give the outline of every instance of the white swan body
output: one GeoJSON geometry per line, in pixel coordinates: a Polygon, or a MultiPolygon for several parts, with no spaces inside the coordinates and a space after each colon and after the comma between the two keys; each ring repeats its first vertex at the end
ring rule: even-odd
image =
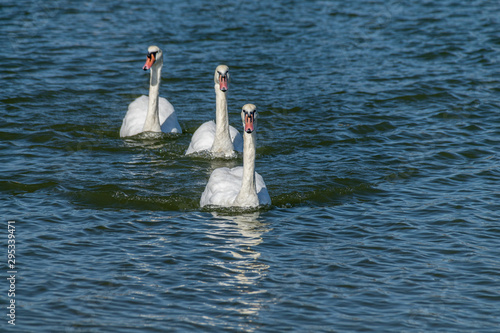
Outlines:
{"type": "MultiPolygon", "coordinates": [[[[124,137],[133,136],[143,132],[144,127],[148,111],[149,97],[144,95],[142,95],[135,100],[129,105],[127,113],[123,121],[119,136],[124,137]]],[[[172,105],[167,99],[160,97],[159,100],[159,114],[158,114],[161,132],[168,133],[181,133],[182,131],[178,122],[176,114],[172,105]]]]}
{"type": "Polygon", "coordinates": [[[253,104],[247,104],[243,107],[242,116],[245,126],[244,135],[243,166],[236,167],[231,169],[225,167],[216,169],[212,173],[200,200],[200,207],[209,206],[234,207],[250,208],[261,205],[271,205],[271,200],[267,188],[263,179],[255,170],[255,130],[256,109],[253,104]]]}
{"type": "MultiPolygon", "coordinates": [[[[216,123],[212,120],[204,123],[197,129],[193,135],[192,139],[187,151],[186,150],[186,155],[198,152],[207,151],[211,151],[213,145],[216,132],[216,123]]],[[[229,150],[231,151],[226,155],[231,156],[234,154],[233,149],[239,152],[243,152],[243,141],[240,133],[233,126],[229,126],[230,139],[234,146],[229,150]]]]}
{"type": "Polygon", "coordinates": [[[261,175],[255,172],[255,180],[257,200],[252,196],[247,203],[236,205],[235,200],[241,189],[243,173],[243,167],[239,166],[231,169],[226,167],[215,169],[212,173],[205,189],[201,197],[200,204],[201,207],[208,206],[212,206],[231,207],[235,206],[254,207],[261,205],[269,205],[271,202],[266,185],[261,175]]]}
{"type": "Polygon", "coordinates": [[[229,68],[225,65],[219,65],[216,69],[214,76],[216,99],[216,122],[210,121],[204,123],[194,133],[185,155],[206,151],[217,157],[235,157],[236,155],[234,151],[243,152],[243,141],[240,133],[234,127],[229,125],[228,119],[227,100],[227,93],[229,82],[229,68]]]}
{"type": "Polygon", "coordinates": [[[149,96],[140,96],[129,105],[128,110],[123,120],[120,132],[120,137],[124,137],[133,136],[143,132],[182,133],[174,108],[165,98],[159,97],[159,91],[161,72],[163,62],[162,51],[156,46],[150,46],[148,49],[148,58],[143,68],[144,70],[151,69],[149,96]]]}

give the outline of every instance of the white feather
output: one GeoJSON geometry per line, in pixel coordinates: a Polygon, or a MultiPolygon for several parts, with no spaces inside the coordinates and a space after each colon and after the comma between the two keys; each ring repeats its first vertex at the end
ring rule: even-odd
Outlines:
{"type": "MultiPolygon", "coordinates": [[[[211,120],[204,123],[197,129],[193,135],[189,146],[186,152],[186,155],[198,152],[205,151],[209,151],[212,147],[215,136],[216,126],[215,121],[211,120]]],[[[229,126],[230,136],[235,150],[241,153],[243,150],[243,142],[242,137],[238,130],[232,126],[229,126]]]]}
{"type": "MultiPolygon", "coordinates": [[[[243,169],[242,165],[231,169],[226,167],[215,169],[211,175],[204,191],[201,196],[200,205],[202,207],[211,205],[216,206],[229,207],[233,206],[234,201],[240,191],[242,183],[243,169]]],[[[271,200],[268,191],[262,176],[255,171],[255,180],[256,190],[260,205],[271,205],[271,200]]]]}
{"type": "MultiPolygon", "coordinates": [[[[128,110],[124,118],[120,132],[120,137],[124,137],[133,136],[142,132],[145,122],[148,110],[149,96],[142,95],[135,100],[129,105],[128,110]]],[[[160,96],[159,101],[159,116],[161,131],[165,133],[183,133],[178,122],[176,114],[173,105],[166,99],[160,96]]]]}

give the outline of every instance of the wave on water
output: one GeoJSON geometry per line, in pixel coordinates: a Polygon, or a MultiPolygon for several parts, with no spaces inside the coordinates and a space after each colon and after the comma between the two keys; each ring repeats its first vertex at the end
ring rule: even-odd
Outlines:
{"type": "Polygon", "coordinates": [[[56,182],[50,181],[39,183],[31,184],[27,184],[16,181],[0,181],[0,190],[7,192],[10,194],[17,195],[15,194],[31,193],[35,192],[39,190],[56,187],[59,184],[56,182]]]}
{"type": "Polygon", "coordinates": [[[273,197],[271,197],[273,205],[277,207],[284,208],[306,205],[321,206],[340,205],[348,198],[358,195],[370,195],[381,191],[371,184],[357,181],[357,180],[344,180],[343,181],[351,184],[342,186],[343,185],[317,187],[314,189],[306,191],[295,191],[283,193],[273,197]]]}
{"type": "MultiPolygon", "coordinates": [[[[126,191],[116,185],[103,185],[88,189],[69,192],[70,199],[76,206],[88,206],[101,209],[109,208],[116,209],[148,210],[157,211],[181,211],[200,210],[199,203],[200,198],[191,192],[182,193],[174,193],[166,195],[143,195],[134,190],[126,191]]],[[[229,215],[269,210],[274,207],[287,208],[306,205],[323,206],[340,205],[347,199],[356,196],[369,196],[382,191],[371,184],[350,180],[351,185],[340,185],[332,187],[319,187],[306,191],[292,191],[270,196],[272,204],[249,209],[245,208],[231,207],[230,208],[209,206],[203,208],[202,211],[218,212],[229,215]]]]}
{"type": "Polygon", "coordinates": [[[105,209],[109,208],[116,209],[144,210],[159,211],[178,211],[193,210],[199,208],[199,198],[194,198],[178,194],[173,194],[166,196],[153,195],[128,194],[118,187],[113,185],[107,185],[103,186],[99,186],[93,189],[87,190],[73,191],[68,194],[76,206],[88,206],[99,209],[105,209]]]}
{"type": "Polygon", "coordinates": [[[210,212],[214,214],[220,214],[224,216],[239,216],[243,214],[248,214],[255,213],[264,212],[271,209],[273,207],[270,205],[263,205],[256,207],[226,207],[207,205],[202,208],[201,211],[210,212]]]}
{"type": "Polygon", "coordinates": [[[130,143],[138,141],[155,141],[168,139],[177,138],[181,136],[181,134],[179,133],[174,133],[154,132],[142,132],[138,134],[123,139],[127,142],[130,143]]]}

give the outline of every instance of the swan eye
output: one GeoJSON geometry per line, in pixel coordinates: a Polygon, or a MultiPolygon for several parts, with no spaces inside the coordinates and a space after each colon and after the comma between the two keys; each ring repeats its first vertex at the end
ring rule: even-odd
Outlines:
{"type": "Polygon", "coordinates": [[[229,73],[227,72],[224,74],[218,71],[217,71],[219,75],[219,79],[222,78],[226,77],[227,78],[229,77],[229,73]]]}
{"type": "Polygon", "coordinates": [[[152,53],[148,53],[147,56],[148,59],[151,59],[152,54],[156,59],[156,56],[157,52],[150,52],[152,53]]]}
{"type": "Polygon", "coordinates": [[[257,117],[256,111],[244,111],[245,117],[246,118],[250,118],[253,122],[257,117]]]}

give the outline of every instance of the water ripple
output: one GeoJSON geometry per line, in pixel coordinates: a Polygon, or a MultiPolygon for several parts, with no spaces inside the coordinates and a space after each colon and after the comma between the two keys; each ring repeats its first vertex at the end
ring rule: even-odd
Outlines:
{"type": "Polygon", "coordinates": [[[495,1],[387,2],[294,1],[240,2],[168,1],[164,3],[120,1],[63,2],[24,1],[1,5],[0,25],[2,30],[0,112],[0,206],[7,219],[16,221],[16,253],[19,257],[17,325],[22,332],[125,332],[202,331],[206,332],[347,331],[399,332],[442,331],[497,331],[499,306],[498,216],[500,196],[498,93],[498,6],[495,1]],[[241,158],[226,160],[183,156],[194,132],[203,122],[214,119],[213,69],[221,62],[232,68],[228,100],[230,124],[241,129],[239,111],[245,103],[255,103],[259,110],[256,169],[265,178],[273,205],[252,212],[200,210],[198,202],[211,172],[217,167],[242,165],[241,158]],[[160,94],[174,104],[184,133],[122,140],[118,133],[129,102],[148,92],[149,76],[142,68],[147,45],[159,44],[165,52],[160,94]]]}

